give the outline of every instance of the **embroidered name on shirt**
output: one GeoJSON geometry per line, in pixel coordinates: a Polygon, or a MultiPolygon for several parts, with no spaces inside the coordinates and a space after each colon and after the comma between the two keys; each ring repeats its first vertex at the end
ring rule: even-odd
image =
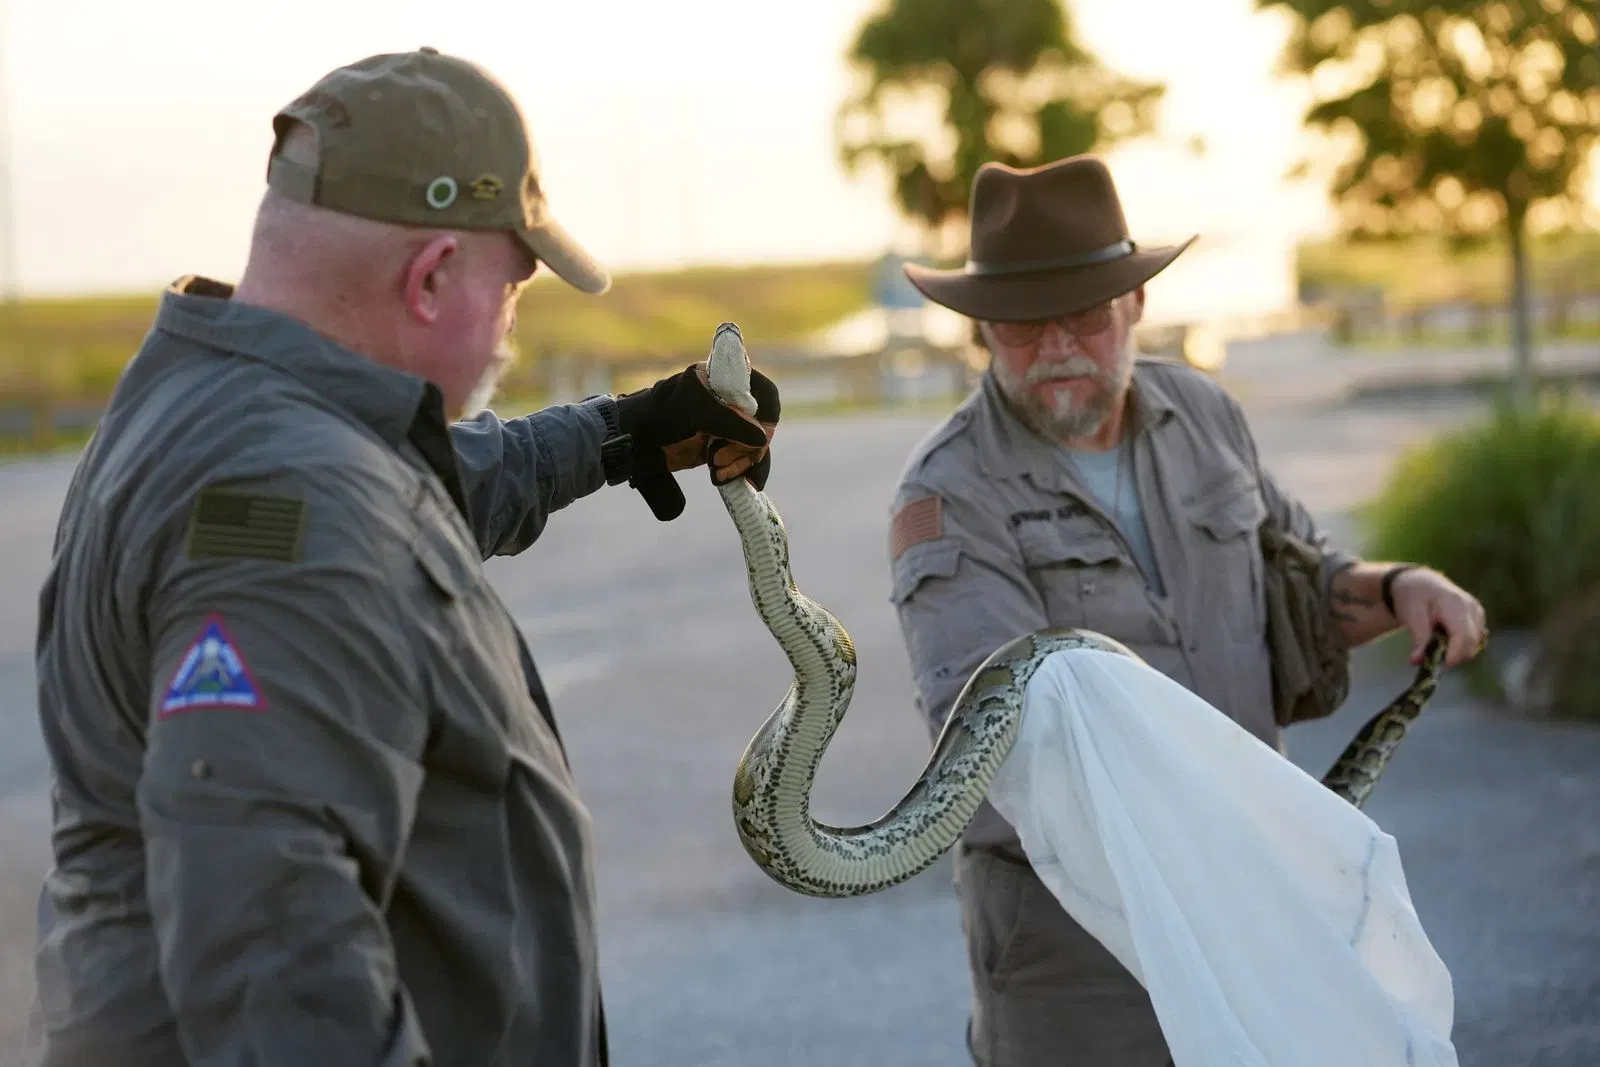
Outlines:
{"type": "Polygon", "coordinates": [[[228,634],[220,617],[213,615],[207,619],[201,632],[187,650],[165,691],[159,710],[161,718],[180,712],[206,708],[259,710],[265,707],[265,699],[235,643],[228,634]]]}
{"type": "Polygon", "coordinates": [[[187,550],[191,558],[243,558],[295,563],[301,558],[306,510],[304,500],[295,497],[212,488],[200,490],[190,521],[187,550]]]}
{"type": "Polygon", "coordinates": [[[1012,528],[1016,528],[1026,522],[1047,521],[1054,519],[1066,519],[1088,514],[1088,508],[1080,502],[1074,501],[1062,504],[1053,509],[1035,509],[1019,511],[1011,514],[1008,521],[1012,528]]]}

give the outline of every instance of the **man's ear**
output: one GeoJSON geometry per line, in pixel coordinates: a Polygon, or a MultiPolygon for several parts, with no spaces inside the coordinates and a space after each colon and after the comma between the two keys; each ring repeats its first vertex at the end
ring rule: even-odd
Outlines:
{"type": "Polygon", "coordinates": [[[971,330],[970,341],[973,347],[992,354],[992,350],[988,339],[986,324],[980,319],[970,319],[970,326],[971,330]]]}
{"type": "Polygon", "coordinates": [[[1131,323],[1137,323],[1141,321],[1145,303],[1145,287],[1141,285],[1133,291],[1131,323]]]}
{"type": "Polygon", "coordinates": [[[408,312],[418,323],[431,324],[438,318],[440,310],[440,291],[450,281],[460,248],[459,237],[446,233],[431,238],[407,263],[402,281],[402,297],[408,312]]]}

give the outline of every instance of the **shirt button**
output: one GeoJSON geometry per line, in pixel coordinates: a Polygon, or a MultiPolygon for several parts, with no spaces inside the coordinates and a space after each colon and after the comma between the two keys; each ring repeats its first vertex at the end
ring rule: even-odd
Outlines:
{"type": "Polygon", "coordinates": [[[1084,584],[1083,589],[1084,593],[1092,594],[1095,590],[1095,584],[1092,580],[1084,584]]]}

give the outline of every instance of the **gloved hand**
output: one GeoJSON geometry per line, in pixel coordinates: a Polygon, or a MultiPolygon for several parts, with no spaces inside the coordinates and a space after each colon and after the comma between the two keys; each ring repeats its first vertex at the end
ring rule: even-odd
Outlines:
{"type": "MultiPolygon", "coordinates": [[[[757,403],[755,419],[765,431],[767,443],[757,448],[715,437],[708,441],[705,451],[706,461],[710,466],[713,485],[722,485],[741,475],[747,477],[757,490],[764,489],[771,470],[771,454],[770,443],[780,417],[781,403],[778,389],[771,380],[751,367],[750,391],[757,403]]],[[[697,364],[697,370],[703,375],[705,366],[697,364]]],[[[734,411],[743,417],[743,411],[734,411]]]]}
{"type": "Polygon", "coordinates": [[[645,496],[659,520],[675,518],[684,507],[684,496],[669,472],[708,464],[715,484],[722,485],[738,476],[748,477],[756,488],[763,488],[770,473],[770,437],[775,431],[781,408],[777,387],[769,378],[752,368],[750,388],[759,408],[754,419],[717,400],[707,387],[704,363],[697,363],[640,391],[616,398],[620,431],[633,437],[633,473],[629,483],[645,496]]]}

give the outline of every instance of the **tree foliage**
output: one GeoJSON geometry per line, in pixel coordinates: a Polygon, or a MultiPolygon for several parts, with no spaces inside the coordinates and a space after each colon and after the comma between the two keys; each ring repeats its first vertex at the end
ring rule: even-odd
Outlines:
{"type": "Polygon", "coordinates": [[[1571,224],[1579,217],[1586,166],[1600,137],[1600,65],[1595,7],[1585,0],[1258,0],[1258,9],[1278,9],[1294,15],[1294,28],[1282,59],[1289,70],[1310,75],[1318,99],[1306,115],[1307,124],[1336,135],[1353,134],[1360,145],[1340,168],[1332,186],[1350,232],[1366,236],[1439,232],[1471,238],[1500,231],[1519,238],[1532,212],[1541,208],[1571,224]]]}
{"type": "Polygon", "coordinates": [[[1530,220],[1541,208],[1568,226],[1581,217],[1589,162],[1600,139],[1600,34],[1591,0],[1257,0],[1258,9],[1288,11],[1295,26],[1283,57],[1286,68],[1310,75],[1318,100],[1304,118],[1309,126],[1352,136],[1358,147],[1342,164],[1332,184],[1347,230],[1358,235],[1440,233],[1468,241],[1501,231],[1510,250],[1514,400],[1525,406],[1533,399],[1531,296],[1525,243],[1530,220]]]}
{"type": "Polygon", "coordinates": [[[1067,13],[1058,0],[888,0],[888,6],[864,22],[847,57],[863,78],[864,88],[840,107],[838,137],[843,162],[853,173],[870,160],[884,165],[891,176],[897,205],[938,239],[941,230],[949,243],[962,242],[971,187],[978,168],[988,160],[1024,167],[1099,149],[1151,130],[1164,86],[1116,75],[1078,44],[1067,13]],[[920,103],[933,105],[938,123],[906,131],[903,120],[920,103]]]}

